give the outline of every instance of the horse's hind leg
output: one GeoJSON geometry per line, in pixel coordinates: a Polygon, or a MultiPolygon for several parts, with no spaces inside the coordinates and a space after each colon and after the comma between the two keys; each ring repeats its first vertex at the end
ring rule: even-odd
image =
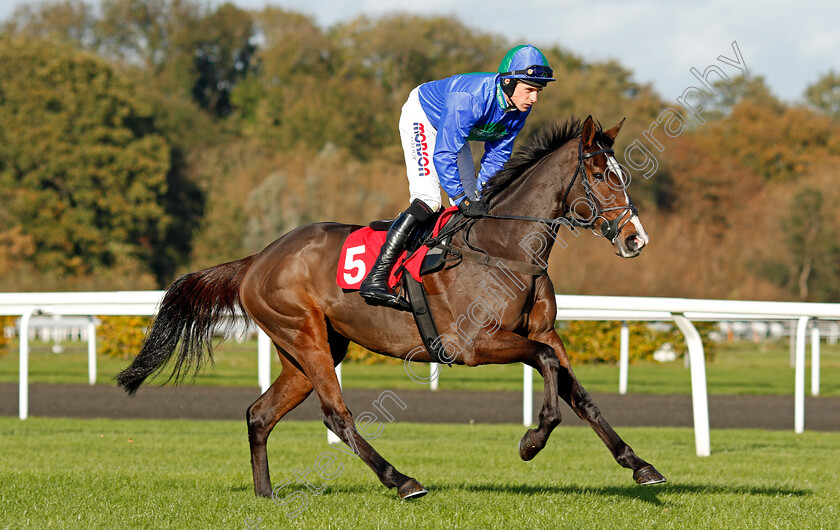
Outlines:
{"type": "MultiPolygon", "coordinates": [[[[256,316],[261,323],[270,323],[263,328],[272,340],[292,357],[314,387],[320,402],[324,424],[357,454],[374,472],[384,485],[398,489],[399,496],[404,499],[424,495],[428,491],[414,479],[399,472],[370,446],[357,430],[350,412],[346,407],[334,369],[335,361],[332,349],[340,342],[329,328],[329,324],[321,310],[317,308],[313,301],[300,297],[299,302],[309,302],[309,304],[285,309],[295,316],[294,320],[275,313],[268,307],[257,308],[259,312],[256,316]]],[[[250,309],[252,316],[256,313],[250,309]]]]}
{"type": "Polygon", "coordinates": [[[268,497],[272,495],[267,454],[267,440],[276,423],[286,414],[303,402],[313,389],[313,385],[298,367],[278,347],[282,368],[281,373],[271,386],[248,408],[246,413],[255,495],[268,497]]]}
{"type": "Polygon", "coordinates": [[[323,379],[316,387],[321,403],[324,424],[357,454],[374,472],[382,483],[389,488],[397,488],[399,497],[405,499],[424,495],[428,492],[421,484],[414,479],[399,472],[377,452],[372,447],[360,434],[357,430],[350,412],[345,405],[338,382],[333,371],[330,377],[323,379]]]}
{"type": "Polygon", "coordinates": [[[650,464],[636,455],[632,448],[616,433],[603,416],[600,410],[575,376],[571,368],[562,342],[553,331],[543,339],[555,349],[561,361],[558,390],[560,396],[581,419],[588,422],[610,451],[618,464],[633,471],[634,480],[639,484],[653,484],[665,482],[665,478],[650,464]]]}

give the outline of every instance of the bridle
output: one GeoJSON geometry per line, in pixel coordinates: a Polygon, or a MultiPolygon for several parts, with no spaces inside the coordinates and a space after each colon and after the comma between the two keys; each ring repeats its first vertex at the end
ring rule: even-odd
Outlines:
{"type": "Polygon", "coordinates": [[[590,153],[582,153],[582,139],[578,146],[578,164],[573,177],[566,188],[560,203],[564,206],[579,174],[586,196],[585,201],[590,207],[592,214],[589,218],[584,219],[573,215],[573,205],[566,209],[562,216],[555,218],[547,218],[527,216],[486,214],[480,218],[530,221],[544,223],[557,230],[562,223],[577,228],[594,229],[598,219],[602,219],[601,234],[613,243],[620,232],[631,220],[633,216],[638,214],[638,210],[627,195],[627,205],[621,206],[604,208],[597,199],[589,181],[584,161],[600,154],[613,155],[615,151],[611,148],[603,148],[590,153]],[[620,215],[611,220],[607,219],[604,214],[611,211],[621,211],[620,215]]]}

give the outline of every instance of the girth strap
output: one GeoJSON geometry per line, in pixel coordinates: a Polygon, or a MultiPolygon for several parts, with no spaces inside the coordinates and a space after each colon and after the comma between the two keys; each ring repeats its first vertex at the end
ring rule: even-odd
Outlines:
{"type": "Polygon", "coordinates": [[[455,356],[447,352],[443,345],[431,314],[423,285],[413,278],[411,274],[406,272],[403,276],[403,285],[408,296],[414,318],[424,346],[435,363],[450,365],[455,356]]]}
{"type": "Polygon", "coordinates": [[[510,260],[503,258],[491,256],[485,253],[475,251],[452,245],[449,248],[463,258],[483,265],[500,268],[503,267],[511,271],[529,275],[539,276],[547,273],[547,269],[534,264],[510,260]]]}

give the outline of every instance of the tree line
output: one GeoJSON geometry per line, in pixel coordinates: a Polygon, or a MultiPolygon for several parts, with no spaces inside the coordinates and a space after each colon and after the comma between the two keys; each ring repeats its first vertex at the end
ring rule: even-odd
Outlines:
{"type": "MultiPolygon", "coordinates": [[[[296,225],[325,220],[360,223],[393,215],[405,207],[408,194],[397,127],[400,108],[412,87],[422,82],[462,72],[495,70],[504,52],[515,43],[449,18],[395,14],[377,18],[361,17],[322,29],[307,15],[274,7],[254,11],[191,0],[63,0],[22,5],[1,25],[0,50],[0,291],[161,288],[179,274],[252,254],[296,225]]],[[[704,115],[706,123],[668,141],[655,178],[635,178],[629,189],[653,242],[638,259],[619,260],[599,237],[578,237],[553,253],[550,271],[558,292],[833,301],[840,299],[840,193],[835,185],[840,149],[840,75],[829,71],[808,88],[799,103],[781,102],[758,76],[737,79],[721,89],[704,115]]],[[[616,147],[619,154],[672,104],[616,61],[590,61],[568,50],[538,42],[559,79],[545,90],[517,144],[523,144],[535,130],[550,123],[591,114],[608,127],[627,117],[616,147]]]]}

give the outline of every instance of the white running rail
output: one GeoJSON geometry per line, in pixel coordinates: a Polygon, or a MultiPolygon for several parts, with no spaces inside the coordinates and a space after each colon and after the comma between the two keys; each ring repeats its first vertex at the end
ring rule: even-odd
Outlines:
{"type": "MultiPolygon", "coordinates": [[[[557,295],[557,320],[673,321],[686,337],[690,365],[696,449],[697,456],[710,455],[708,407],[703,346],[692,320],[773,320],[786,319],[797,322],[795,362],[795,432],[800,433],[804,430],[805,350],[808,323],[819,319],[840,321],[840,304],[719,300],[670,298],[557,295]]],[[[28,415],[28,324],[32,315],[39,314],[96,316],[101,315],[155,315],[164,291],[119,291],[113,292],[0,293],[0,315],[20,315],[19,417],[25,420],[28,415]]],[[[259,330],[258,351],[258,384],[264,392],[270,386],[270,342],[263,332],[259,330]]],[[[523,423],[530,426],[533,417],[532,388],[533,369],[526,366],[523,373],[523,423]]],[[[623,325],[620,358],[619,392],[626,393],[629,350],[628,336],[623,325]]],[[[812,328],[812,394],[819,394],[819,331],[812,328]]],[[[95,333],[89,335],[89,384],[94,384],[96,376],[95,333]]],[[[432,389],[437,388],[437,377],[432,379],[432,389]]],[[[433,365],[432,374],[439,373],[433,365]]],[[[340,365],[337,369],[340,378],[340,365]]]]}

